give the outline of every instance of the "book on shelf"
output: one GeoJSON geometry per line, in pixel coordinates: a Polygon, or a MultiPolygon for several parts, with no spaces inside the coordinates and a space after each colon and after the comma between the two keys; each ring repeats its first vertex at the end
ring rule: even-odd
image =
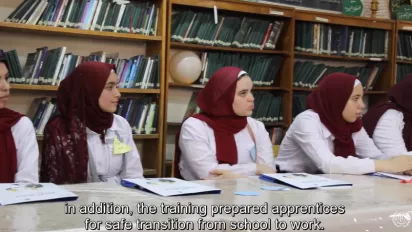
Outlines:
{"type": "Polygon", "coordinates": [[[282,141],[283,133],[284,129],[280,127],[272,127],[274,128],[267,129],[269,134],[269,136],[271,140],[272,145],[280,145],[282,141]]]}
{"type": "Polygon", "coordinates": [[[57,0],[53,1],[43,0],[24,0],[4,21],[9,22],[25,24],[67,28],[75,28],[84,30],[101,31],[124,33],[134,33],[146,35],[156,35],[159,12],[159,8],[154,2],[150,1],[107,0],[57,0]]]}
{"type": "Polygon", "coordinates": [[[295,119],[297,115],[301,113],[306,110],[306,104],[307,94],[309,93],[293,93],[292,103],[292,119],[295,119]]]}
{"type": "MultiPolygon", "coordinates": [[[[269,92],[254,92],[253,94],[255,99],[254,102],[255,107],[251,116],[253,118],[264,123],[270,123],[281,122],[283,121],[282,98],[281,96],[275,96],[269,92]]],[[[182,122],[187,118],[197,113],[201,112],[200,108],[198,107],[196,102],[197,92],[193,92],[189,102],[186,109],[182,122]]]]}
{"type": "Polygon", "coordinates": [[[28,53],[26,62],[22,69],[15,50],[6,52],[10,58],[12,70],[10,77],[10,83],[18,84],[41,85],[47,85],[58,86],[63,79],[72,72],[75,67],[82,63],[89,61],[97,61],[116,65],[116,71],[119,81],[119,88],[155,89],[160,88],[160,55],[155,55],[150,57],[146,57],[142,55],[137,55],[127,59],[119,58],[119,53],[107,53],[103,51],[96,51],[87,56],[76,55],[68,52],[66,47],[60,47],[51,49],[47,46],[39,48],[34,52],[28,53]]]}
{"type": "Polygon", "coordinates": [[[273,86],[283,65],[284,57],[280,55],[267,55],[232,52],[204,52],[201,54],[202,70],[198,80],[196,80],[195,84],[200,84],[205,85],[209,80],[213,74],[215,72],[219,69],[226,66],[235,66],[240,68],[247,72],[253,81],[254,86],[273,86]]]}
{"type": "Polygon", "coordinates": [[[21,77],[22,75],[22,70],[21,65],[19,61],[17,52],[15,49],[5,52],[4,50],[0,49],[0,56],[5,57],[6,61],[7,65],[8,63],[9,75],[10,79],[8,80],[12,80],[14,76],[15,77],[21,77]]]}
{"type": "Polygon", "coordinates": [[[388,58],[388,46],[389,32],[383,29],[365,28],[349,26],[299,21],[297,20],[295,30],[295,51],[304,52],[315,54],[321,54],[341,56],[351,57],[374,58],[388,58]]]}
{"type": "Polygon", "coordinates": [[[172,16],[171,29],[171,41],[176,42],[196,44],[211,46],[243,48],[250,49],[268,49],[275,50],[285,23],[280,19],[260,19],[249,17],[235,16],[231,16],[224,13],[219,13],[217,24],[214,21],[214,16],[212,11],[196,11],[192,10],[179,10],[174,12],[172,16]]]}
{"type": "Polygon", "coordinates": [[[294,73],[293,86],[307,88],[311,89],[317,87],[319,82],[326,76],[333,73],[341,72],[356,76],[362,84],[365,90],[372,90],[374,85],[376,81],[381,75],[385,67],[385,64],[381,62],[369,62],[365,67],[359,66],[350,67],[340,66],[329,66],[325,64],[321,63],[316,64],[312,61],[298,61],[300,60],[294,62],[294,73]]]}
{"type": "Polygon", "coordinates": [[[400,31],[398,32],[397,47],[397,54],[396,59],[399,60],[408,61],[412,61],[412,32],[406,31],[400,31]]]}
{"type": "MultiPolygon", "coordinates": [[[[155,100],[150,96],[137,99],[126,98],[128,99],[121,98],[119,101],[118,107],[115,113],[125,118],[129,123],[132,129],[132,134],[157,134],[157,130],[159,107],[155,100]]],[[[44,129],[47,123],[54,115],[59,114],[56,105],[56,98],[43,97],[34,99],[28,111],[27,116],[31,119],[37,135],[43,135],[44,129]]]]}
{"type": "Polygon", "coordinates": [[[125,99],[123,98],[119,100],[118,109],[115,113],[123,117],[128,121],[131,126],[133,134],[155,134],[158,132],[157,129],[159,109],[159,106],[154,99],[150,96],[137,99],[127,98],[125,99]]]}
{"type": "Polygon", "coordinates": [[[409,74],[412,73],[412,63],[410,64],[402,64],[398,63],[396,64],[395,75],[395,84],[399,82],[403,79],[409,74]]]}
{"type": "Polygon", "coordinates": [[[41,202],[56,201],[70,201],[77,200],[78,196],[62,187],[59,186],[52,183],[2,183],[0,186],[0,206],[27,203],[41,202]]]}
{"type": "Polygon", "coordinates": [[[283,111],[282,96],[276,96],[269,92],[264,91],[260,92],[261,91],[253,93],[255,99],[254,102],[255,107],[251,117],[255,119],[264,123],[268,123],[281,122],[283,121],[283,111]]]}

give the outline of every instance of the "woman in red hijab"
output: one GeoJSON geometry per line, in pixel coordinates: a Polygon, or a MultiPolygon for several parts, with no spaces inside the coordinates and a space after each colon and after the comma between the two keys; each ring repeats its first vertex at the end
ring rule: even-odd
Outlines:
{"type": "Polygon", "coordinates": [[[252,93],[253,82],[247,73],[236,67],[223,67],[215,72],[205,87],[199,93],[197,97],[197,103],[202,113],[193,115],[184,121],[180,132],[176,138],[175,166],[174,171],[176,177],[192,180],[210,178],[216,175],[221,175],[226,178],[276,172],[272,147],[268,134],[263,123],[251,118],[254,107],[254,99],[252,93]]]}
{"type": "Polygon", "coordinates": [[[117,88],[118,78],[116,74],[114,65],[100,62],[86,62],[77,66],[60,84],[57,95],[57,109],[59,114],[48,121],[44,133],[44,145],[41,166],[41,173],[40,177],[42,182],[51,182],[57,184],[69,184],[89,182],[106,182],[119,184],[122,178],[141,178],[143,172],[139,154],[132,137],[132,130],[127,120],[115,114],[120,96],[119,90],[117,88]]]}
{"type": "Polygon", "coordinates": [[[363,174],[375,172],[388,172],[395,173],[404,171],[412,168],[412,157],[399,154],[392,154],[393,158],[382,153],[375,145],[362,126],[361,114],[365,106],[362,99],[363,95],[363,86],[354,76],[343,73],[333,73],[323,79],[318,87],[307,97],[307,110],[297,116],[288,130],[282,142],[278,157],[276,161],[281,171],[290,172],[303,172],[315,174],[320,173],[332,173],[363,174]]]}
{"type": "Polygon", "coordinates": [[[370,137],[372,138],[379,149],[386,155],[397,154],[405,154],[412,155],[412,78],[412,74],[409,74],[401,81],[390,89],[388,96],[389,101],[382,103],[370,108],[363,118],[365,129],[370,137]]]}
{"type": "Polygon", "coordinates": [[[8,82],[9,76],[8,68],[4,57],[0,56],[0,183],[27,182],[38,183],[39,179],[38,174],[38,162],[39,152],[34,129],[31,121],[28,117],[5,107],[10,94],[10,86],[8,82]]]}

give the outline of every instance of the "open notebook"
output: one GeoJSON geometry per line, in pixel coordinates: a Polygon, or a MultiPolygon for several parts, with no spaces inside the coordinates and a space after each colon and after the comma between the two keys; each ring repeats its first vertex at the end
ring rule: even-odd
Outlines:
{"type": "Polygon", "coordinates": [[[124,179],[120,182],[123,186],[131,188],[136,188],[141,190],[151,192],[163,196],[193,195],[194,194],[220,194],[221,190],[219,189],[191,182],[175,178],[149,178],[143,179],[124,179]]]}
{"type": "Polygon", "coordinates": [[[272,182],[276,182],[287,185],[295,187],[301,189],[310,189],[322,187],[327,187],[348,186],[352,186],[352,184],[343,181],[337,180],[332,179],[316,175],[313,175],[305,173],[279,173],[275,174],[261,174],[260,179],[272,182]]]}
{"type": "Polygon", "coordinates": [[[77,195],[59,186],[52,183],[38,183],[34,184],[26,183],[9,183],[5,184],[0,184],[0,205],[7,205],[25,203],[33,202],[54,201],[66,201],[75,200],[79,197],[77,195]]]}

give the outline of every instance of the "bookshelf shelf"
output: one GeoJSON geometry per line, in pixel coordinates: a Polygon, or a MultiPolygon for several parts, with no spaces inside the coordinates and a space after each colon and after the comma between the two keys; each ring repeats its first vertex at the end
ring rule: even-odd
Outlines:
{"type": "Polygon", "coordinates": [[[162,36],[151,36],[138,34],[128,33],[123,33],[109,32],[99,31],[85,30],[70,28],[55,27],[49,26],[30,25],[17,23],[5,22],[0,22],[0,31],[18,31],[34,33],[41,33],[58,34],[66,36],[74,36],[78,37],[79,36],[93,38],[112,39],[117,40],[142,41],[140,42],[149,41],[162,41],[162,36]]]}
{"type": "Polygon", "coordinates": [[[375,19],[364,17],[347,16],[347,15],[329,13],[305,10],[296,10],[295,16],[295,20],[303,21],[307,21],[319,23],[323,23],[341,25],[358,27],[371,28],[381,29],[388,30],[393,30],[394,22],[393,20],[381,19],[375,19]]]}
{"type": "MultiPolygon", "coordinates": [[[[314,88],[310,89],[310,88],[297,87],[293,87],[293,91],[298,92],[311,92],[315,89],[314,88]]],[[[364,91],[364,94],[376,94],[374,95],[383,94],[387,94],[387,91],[373,90],[367,90],[369,91],[364,91]]]]}
{"type": "MultiPolygon", "coordinates": [[[[196,84],[185,84],[173,82],[169,82],[169,87],[182,88],[188,88],[199,89],[204,88],[204,85],[196,84]]],[[[252,90],[259,91],[274,91],[278,90],[287,91],[287,89],[286,88],[270,86],[256,86],[255,88],[254,86],[252,90]]]]}
{"type": "Polygon", "coordinates": [[[370,58],[360,57],[340,56],[334,55],[316,54],[304,52],[300,52],[296,51],[294,53],[295,56],[300,57],[305,57],[313,59],[331,59],[335,60],[352,61],[357,61],[355,62],[361,61],[368,62],[373,61],[380,62],[385,61],[385,62],[389,60],[386,58],[370,58]]]}
{"type": "MultiPolygon", "coordinates": [[[[58,87],[59,86],[43,85],[35,85],[17,84],[11,84],[11,89],[14,90],[22,90],[41,91],[57,91],[58,87]]],[[[128,88],[121,88],[119,89],[120,93],[140,94],[158,94],[161,92],[160,89],[146,89],[128,88]]]]}
{"type": "MultiPolygon", "coordinates": [[[[133,137],[134,140],[138,140],[153,139],[159,139],[159,134],[138,134],[140,135],[134,134],[133,137]]],[[[36,135],[37,140],[39,141],[43,141],[44,137],[43,135],[36,135]]]]}
{"type": "Polygon", "coordinates": [[[266,50],[250,49],[240,48],[224,47],[210,46],[194,44],[181,43],[177,42],[171,42],[171,48],[180,49],[186,49],[202,51],[217,51],[234,52],[249,53],[270,54],[289,55],[289,51],[273,50],[266,50]]]}
{"type": "Polygon", "coordinates": [[[396,60],[396,63],[403,64],[412,64],[412,61],[406,60],[396,60]]]}

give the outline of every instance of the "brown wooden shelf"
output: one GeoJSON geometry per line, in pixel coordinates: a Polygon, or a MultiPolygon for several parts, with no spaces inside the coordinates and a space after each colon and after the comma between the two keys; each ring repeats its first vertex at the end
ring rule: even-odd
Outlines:
{"type": "MultiPolygon", "coordinates": [[[[10,88],[12,89],[10,90],[23,90],[42,91],[57,91],[58,87],[59,86],[43,85],[37,85],[17,84],[11,84],[10,88]]],[[[119,89],[120,93],[124,93],[143,94],[158,94],[160,93],[160,89],[146,89],[128,88],[121,88],[119,89]]]]}
{"type": "MultiPolygon", "coordinates": [[[[372,90],[368,91],[364,91],[364,94],[387,94],[387,91],[379,90],[372,90]]],[[[293,91],[312,92],[310,91],[314,90],[314,88],[310,89],[310,88],[297,87],[293,87],[293,91]]]]}
{"type": "Polygon", "coordinates": [[[253,49],[239,48],[227,47],[209,46],[205,45],[191,44],[176,42],[170,42],[171,48],[184,49],[188,49],[202,51],[219,51],[236,52],[251,53],[270,54],[274,54],[289,55],[289,52],[285,51],[273,50],[263,50],[253,49]]]}
{"type": "Polygon", "coordinates": [[[393,24],[394,22],[393,20],[383,19],[374,19],[367,17],[351,16],[340,14],[336,14],[316,11],[304,10],[296,10],[295,16],[295,20],[304,21],[309,21],[319,23],[323,23],[341,25],[358,27],[373,28],[388,30],[394,30],[393,24]]]}
{"type": "Polygon", "coordinates": [[[412,60],[396,60],[396,63],[403,64],[412,64],[412,60]]]}
{"type": "Polygon", "coordinates": [[[54,27],[48,26],[32,25],[16,23],[6,22],[0,22],[0,31],[10,31],[29,32],[33,33],[33,32],[53,34],[58,34],[68,36],[84,37],[123,40],[139,41],[143,42],[148,41],[161,41],[163,36],[151,36],[138,34],[128,33],[120,33],[99,31],[85,30],[70,28],[54,27]]]}
{"type": "Polygon", "coordinates": [[[154,169],[143,168],[143,175],[152,176],[157,174],[156,170],[154,169]]]}
{"type": "Polygon", "coordinates": [[[366,61],[364,62],[374,61],[378,62],[383,61],[388,61],[388,59],[386,58],[371,58],[357,57],[339,56],[335,55],[315,54],[312,53],[295,51],[294,54],[295,56],[306,57],[316,59],[331,59],[336,60],[355,61],[366,61]]]}
{"type": "MultiPolygon", "coordinates": [[[[159,137],[159,135],[157,134],[138,134],[140,135],[134,134],[133,137],[134,140],[152,139],[158,139],[159,137]]],[[[38,141],[42,141],[44,138],[44,136],[42,135],[36,135],[36,137],[38,141]]]]}
{"type": "Polygon", "coordinates": [[[247,13],[268,15],[289,18],[293,17],[294,8],[290,6],[284,6],[268,4],[243,1],[233,0],[218,1],[214,0],[204,0],[200,1],[192,0],[170,0],[169,3],[175,5],[181,5],[193,7],[209,8],[213,8],[215,5],[218,10],[223,10],[236,11],[240,13],[247,13]],[[236,8],[233,8],[235,4],[236,8]]]}
{"type": "MultiPolygon", "coordinates": [[[[173,87],[190,88],[198,88],[196,89],[204,88],[204,85],[196,84],[185,84],[173,82],[169,82],[169,87],[173,87]]],[[[274,91],[279,90],[286,91],[286,89],[281,87],[269,86],[256,86],[258,87],[253,87],[252,91],[253,90],[268,91],[274,91]]]]}
{"type": "Polygon", "coordinates": [[[397,22],[397,27],[399,31],[412,31],[412,22],[409,21],[399,20],[397,22]]]}

